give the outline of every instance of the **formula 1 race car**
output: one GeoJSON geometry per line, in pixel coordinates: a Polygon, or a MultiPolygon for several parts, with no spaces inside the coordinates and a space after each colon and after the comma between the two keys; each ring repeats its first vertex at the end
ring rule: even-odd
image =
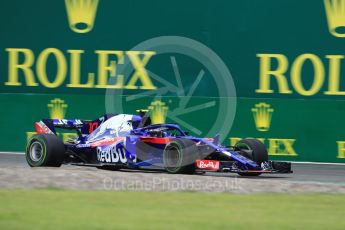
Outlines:
{"type": "Polygon", "coordinates": [[[235,146],[229,147],[222,146],[219,142],[219,136],[212,138],[200,138],[191,136],[176,124],[150,124],[149,117],[145,116],[122,114],[107,114],[97,119],[90,121],[75,119],[43,119],[35,124],[37,134],[28,141],[26,149],[26,159],[29,165],[33,167],[47,166],[58,167],[62,164],[70,164],[82,166],[93,166],[98,168],[115,170],[120,169],[139,169],[164,170],[170,173],[180,173],[191,174],[197,172],[213,171],[220,172],[231,172],[246,176],[257,176],[263,173],[291,173],[291,163],[285,162],[269,161],[266,148],[259,140],[250,138],[239,141],[235,146]],[[78,138],[68,140],[65,144],[57,135],[56,129],[76,130],[78,138]]]}

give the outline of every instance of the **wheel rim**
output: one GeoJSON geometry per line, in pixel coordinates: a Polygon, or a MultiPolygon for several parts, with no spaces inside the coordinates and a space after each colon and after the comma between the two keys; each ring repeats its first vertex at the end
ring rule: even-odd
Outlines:
{"type": "Polygon", "coordinates": [[[178,167],[178,164],[180,160],[180,156],[178,148],[176,147],[171,146],[166,152],[167,156],[166,160],[167,158],[166,164],[167,162],[167,167],[173,169],[178,167]]]}
{"type": "Polygon", "coordinates": [[[241,150],[245,153],[244,156],[249,158],[249,159],[253,160],[253,155],[252,151],[253,151],[250,146],[245,143],[237,143],[236,146],[238,148],[241,150]]]}
{"type": "Polygon", "coordinates": [[[31,144],[30,151],[30,159],[35,162],[36,162],[40,161],[43,157],[43,147],[41,143],[37,141],[31,144]]]}
{"type": "Polygon", "coordinates": [[[237,143],[236,146],[237,148],[242,149],[249,150],[253,150],[249,147],[250,146],[244,143],[237,143]]]}

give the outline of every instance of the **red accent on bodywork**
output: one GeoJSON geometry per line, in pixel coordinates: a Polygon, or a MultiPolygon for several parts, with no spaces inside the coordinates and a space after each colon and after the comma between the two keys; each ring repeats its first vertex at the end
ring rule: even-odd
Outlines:
{"type": "Polygon", "coordinates": [[[53,132],[42,122],[35,122],[34,124],[36,131],[37,134],[44,134],[48,133],[49,134],[53,134],[53,132]]]}
{"type": "Polygon", "coordinates": [[[141,137],[140,140],[146,143],[159,144],[166,144],[170,142],[170,141],[174,139],[172,138],[167,138],[151,137],[141,137]]]}
{"type": "Polygon", "coordinates": [[[208,170],[219,170],[220,165],[220,161],[212,160],[196,160],[196,165],[199,169],[208,170]]]}
{"type": "Polygon", "coordinates": [[[125,138],[123,137],[116,137],[114,138],[110,138],[104,139],[91,143],[91,147],[95,147],[99,146],[110,145],[115,143],[119,141],[121,141],[125,138]]]}
{"type": "Polygon", "coordinates": [[[34,124],[36,131],[37,135],[38,134],[44,133],[44,131],[41,127],[36,121],[34,124]]]}
{"type": "Polygon", "coordinates": [[[89,134],[91,134],[94,130],[98,128],[99,125],[98,122],[90,122],[89,125],[89,134]]]}

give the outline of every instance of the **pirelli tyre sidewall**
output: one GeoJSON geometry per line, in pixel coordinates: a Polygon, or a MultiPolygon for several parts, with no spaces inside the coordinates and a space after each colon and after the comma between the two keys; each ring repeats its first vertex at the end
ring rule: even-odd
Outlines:
{"type": "MultiPolygon", "coordinates": [[[[268,153],[266,148],[264,144],[260,141],[256,139],[252,138],[247,138],[239,141],[236,145],[237,149],[249,150],[252,152],[250,153],[242,152],[243,155],[248,158],[254,161],[260,166],[262,162],[267,161],[268,161],[268,153]]],[[[238,173],[239,175],[244,176],[258,176],[262,173],[238,173]]]]}
{"type": "Polygon", "coordinates": [[[193,141],[186,139],[178,139],[172,141],[167,144],[164,150],[163,155],[163,161],[165,170],[169,173],[178,174],[176,173],[187,174],[193,174],[195,171],[195,162],[200,156],[199,152],[193,141]]]}
{"type": "Polygon", "coordinates": [[[65,147],[63,143],[56,135],[50,134],[39,134],[32,137],[28,142],[26,149],[26,160],[28,164],[32,167],[40,167],[45,166],[56,167],[60,167],[64,159],[65,153],[65,147]]]}

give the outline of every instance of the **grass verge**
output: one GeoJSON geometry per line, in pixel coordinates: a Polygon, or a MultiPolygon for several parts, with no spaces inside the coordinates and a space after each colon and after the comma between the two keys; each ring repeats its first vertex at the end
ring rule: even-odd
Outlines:
{"type": "Polygon", "coordinates": [[[11,229],[60,229],[163,229],[243,229],[301,229],[305,230],[332,229],[344,229],[345,223],[345,196],[339,195],[304,194],[300,195],[267,194],[239,195],[219,193],[168,193],[136,192],[108,192],[51,190],[0,190],[0,229],[4,230],[11,229]]]}

